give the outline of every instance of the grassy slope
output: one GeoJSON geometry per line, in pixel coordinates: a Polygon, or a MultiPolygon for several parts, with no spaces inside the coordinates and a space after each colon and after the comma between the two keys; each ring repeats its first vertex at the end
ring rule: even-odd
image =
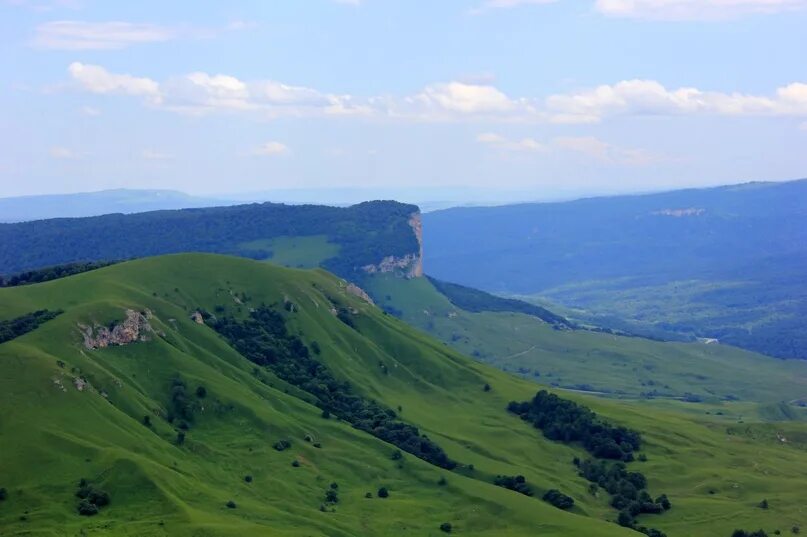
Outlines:
{"type": "MultiPolygon", "coordinates": [[[[427,331],[461,351],[500,368],[546,384],[569,388],[582,387],[589,391],[613,392],[629,397],[656,390],[663,396],[681,397],[688,393],[710,400],[719,401],[730,395],[744,401],[775,403],[805,398],[807,394],[807,362],[778,360],[727,346],[683,343],[662,343],[649,340],[578,331],[559,331],[533,317],[515,313],[469,313],[455,307],[425,279],[409,280],[380,276],[374,278],[369,288],[382,306],[390,304],[402,312],[404,320],[427,331]]],[[[745,415],[756,410],[744,409],[745,415]]]]}
{"type": "MultiPolygon", "coordinates": [[[[207,255],[181,255],[137,261],[34,286],[0,290],[0,311],[5,319],[42,307],[66,309],[64,314],[33,332],[0,346],[0,437],[3,447],[0,475],[10,498],[0,505],[0,526],[5,534],[61,535],[67,533],[150,535],[439,535],[438,524],[451,521],[460,535],[630,536],[636,534],[601,520],[615,517],[604,498],[591,497],[569,461],[582,450],[549,442],[533,429],[503,411],[508,400],[531,397],[538,386],[472,361],[351,296],[342,297],[360,311],[357,333],[332,317],[322,292],[344,296],[338,280],[320,271],[295,271],[257,262],[207,255]],[[252,375],[252,367],[207,328],[189,321],[190,310],[224,303],[235,310],[231,292],[249,294],[253,303],[292,300],[300,309],[291,320],[306,341],[317,339],[329,366],[364,392],[393,407],[401,405],[403,418],[420,426],[458,461],[476,465],[475,478],[448,473],[408,456],[400,468],[389,457],[392,447],[334,420],[322,420],[318,410],[274,378],[263,384],[252,375]],[[80,345],[76,323],[120,318],[126,307],[152,309],[154,329],[166,333],[152,342],[89,352],[80,345]],[[179,370],[192,388],[202,383],[208,390],[205,406],[181,448],[174,446],[171,428],[155,416],[153,431],[140,424],[142,416],[167,405],[170,377],[179,370]],[[480,481],[498,473],[523,473],[539,492],[554,486],[576,497],[575,513],[563,513],[541,502],[480,481]],[[81,476],[96,480],[111,493],[113,504],[91,520],[76,516],[73,493],[81,476]],[[329,482],[339,482],[341,501],[334,514],[317,510],[329,482]],[[384,484],[393,492],[389,500],[363,499],[364,493],[384,484]],[[81,393],[72,386],[75,367],[95,388],[81,393]],[[293,449],[280,453],[269,447],[278,438],[291,438],[293,449]],[[324,445],[319,451],[301,439],[310,433],[324,445]],[[435,484],[441,475],[449,477],[447,488],[435,484]],[[234,511],[223,506],[230,498],[239,504],[234,511]],[[299,469],[289,465],[294,457],[304,462],[299,469]],[[494,387],[488,394],[480,389],[485,381],[494,387]],[[255,476],[252,485],[243,482],[245,473],[255,476]]],[[[680,536],[729,535],[735,527],[785,528],[806,522],[801,493],[807,474],[806,432],[799,424],[788,424],[788,444],[777,441],[775,428],[728,425],[710,417],[692,418],[675,410],[574,396],[615,421],[640,429],[646,437],[649,462],[638,464],[651,479],[651,491],[668,493],[676,505],[670,513],[641,521],[680,536]],[[753,507],[765,496],[771,503],[767,512],[753,507]]]]}
{"type": "Polygon", "coordinates": [[[239,247],[249,250],[254,249],[271,251],[273,255],[267,260],[283,266],[297,268],[315,268],[322,265],[325,261],[339,254],[340,248],[339,244],[329,243],[326,235],[317,235],[313,236],[287,236],[257,240],[240,244],[239,247]]]}
{"type": "Polygon", "coordinates": [[[252,365],[232,351],[208,328],[188,319],[191,308],[225,303],[237,309],[229,292],[247,292],[255,303],[292,300],[301,308],[292,321],[306,337],[318,340],[331,367],[391,406],[402,405],[404,418],[421,425],[461,461],[476,463],[481,474],[525,472],[535,484],[546,486],[570,479],[582,490],[568,463],[573,449],[548,443],[529,428],[511,427],[503,410],[509,396],[527,397],[533,387],[464,359],[350,296],[344,299],[365,310],[359,322],[365,337],[335,320],[314,282],[334,296],[341,292],[337,280],[322,272],[300,272],[249,261],[214,256],[186,255],[131,262],[58,281],[0,291],[0,311],[7,318],[44,306],[66,309],[66,313],[37,330],[0,347],[0,396],[2,453],[0,475],[10,498],[0,505],[0,527],[5,535],[33,531],[44,536],[77,533],[145,535],[437,535],[440,522],[451,521],[462,535],[578,534],[625,535],[624,529],[579,514],[603,514],[603,505],[582,499],[578,515],[562,513],[541,502],[459,475],[449,475],[447,488],[436,485],[445,472],[407,455],[401,469],[390,458],[392,447],[334,420],[322,420],[318,409],[294,396],[276,379],[264,385],[252,375],[252,365]],[[152,341],[98,351],[83,350],[75,325],[80,322],[119,319],[126,307],[152,309],[154,329],[166,333],[152,341]],[[174,431],[155,415],[153,431],[140,424],[143,416],[166,406],[171,376],[180,371],[192,389],[201,384],[209,390],[204,409],[181,448],[173,445],[174,431]],[[81,476],[96,480],[112,494],[112,505],[90,520],[76,516],[73,493],[81,476]],[[335,514],[317,510],[329,482],[339,482],[341,501],[335,514]],[[365,499],[364,494],[383,485],[393,491],[389,500],[365,499]],[[478,396],[486,379],[503,388],[483,401],[478,396]],[[292,450],[278,453],[270,447],[279,438],[292,438],[292,450]],[[74,376],[85,376],[95,389],[79,392],[73,386],[74,376]],[[321,451],[302,441],[307,433],[323,443],[321,451]],[[550,472],[547,461],[561,461],[562,472],[550,472]],[[231,498],[239,505],[234,511],[223,506],[231,498]],[[383,375],[378,361],[389,365],[390,375],[383,375]],[[255,476],[252,485],[242,481],[246,473],[255,476]],[[304,462],[300,468],[290,466],[295,457],[304,462]],[[497,438],[507,442],[493,447],[497,438]]]}

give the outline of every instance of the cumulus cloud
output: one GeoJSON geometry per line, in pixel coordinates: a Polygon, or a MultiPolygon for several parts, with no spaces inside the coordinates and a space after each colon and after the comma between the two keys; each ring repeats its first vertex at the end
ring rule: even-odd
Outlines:
{"type": "Polygon", "coordinates": [[[615,116],[659,116],[704,114],[734,116],[794,115],[807,115],[807,84],[796,83],[778,89],[774,96],[763,96],[738,93],[728,93],[704,91],[690,87],[668,89],[658,82],[650,80],[627,80],[611,85],[602,85],[595,88],[574,93],[553,95],[546,99],[546,109],[551,121],[558,123],[591,123],[615,116]]]}
{"type": "Polygon", "coordinates": [[[101,94],[116,94],[146,97],[157,103],[160,99],[160,88],[157,82],[148,78],[136,77],[126,74],[118,74],[112,73],[100,66],[83,64],[79,62],[74,62],[68,67],[68,71],[74,82],[82,89],[92,93],[101,94]]]}
{"type": "Polygon", "coordinates": [[[253,150],[251,154],[255,156],[280,156],[290,154],[290,149],[286,144],[276,141],[270,141],[262,144],[253,150]]]}
{"type": "Polygon", "coordinates": [[[723,19],[752,14],[771,14],[807,8],[807,0],[596,0],[595,7],[597,11],[609,16],[633,18],[665,20],[702,20],[723,19]]]}
{"type": "Polygon", "coordinates": [[[68,69],[74,87],[96,94],[113,94],[140,97],[148,104],[176,112],[198,115],[220,112],[247,113],[256,118],[349,116],[383,118],[410,121],[482,121],[504,123],[596,123],[613,117],[699,115],[742,116],[807,116],[807,84],[798,82],[779,88],[769,95],[707,91],[692,87],[669,88],[654,80],[628,80],[546,97],[513,97],[491,84],[474,84],[455,81],[431,84],[410,96],[375,96],[363,97],[325,92],[317,89],[269,80],[245,81],[231,75],[196,72],[159,82],[149,78],[111,72],[100,66],[74,62],[68,69]]]}

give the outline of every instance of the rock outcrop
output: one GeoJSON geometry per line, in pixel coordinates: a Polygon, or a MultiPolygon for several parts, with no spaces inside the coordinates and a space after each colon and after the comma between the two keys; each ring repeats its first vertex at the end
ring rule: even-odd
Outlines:
{"type": "Polygon", "coordinates": [[[93,325],[93,326],[79,325],[85,347],[89,349],[98,349],[113,346],[127,345],[139,341],[148,341],[153,330],[149,322],[152,315],[148,309],[143,312],[127,309],[125,313],[126,317],[122,322],[106,326],[93,325]]]}
{"type": "Polygon", "coordinates": [[[418,242],[418,251],[401,257],[391,256],[384,257],[378,264],[372,264],[361,267],[364,272],[369,274],[384,273],[397,273],[407,278],[414,278],[423,276],[423,267],[422,260],[423,256],[422,223],[420,212],[415,212],[410,217],[408,222],[418,242]]]}
{"type": "Polygon", "coordinates": [[[356,296],[360,298],[369,304],[374,305],[374,301],[372,299],[363,289],[353,283],[349,283],[344,290],[349,294],[356,296]]]}

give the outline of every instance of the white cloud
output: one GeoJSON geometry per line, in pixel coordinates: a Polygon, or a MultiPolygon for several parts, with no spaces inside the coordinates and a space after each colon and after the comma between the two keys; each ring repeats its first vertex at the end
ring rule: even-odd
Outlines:
{"type": "Polygon", "coordinates": [[[55,159],[66,160],[76,160],[80,158],[80,155],[74,151],[65,147],[59,146],[55,146],[50,148],[49,153],[51,157],[55,159]]]}
{"type": "Polygon", "coordinates": [[[251,154],[255,156],[280,156],[290,154],[290,149],[286,144],[276,141],[269,141],[254,149],[251,154]]]}
{"type": "Polygon", "coordinates": [[[139,44],[164,42],[180,39],[201,39],[214,37],[225,32],[244,30],[255,27],[253,23],[242,21],[234,21],[217,28],[204,28],[189,26],[168,26],[144,23],[135,23],[118,21],[94,22],[70,20],[44,22],[37,27],[31,45],[36,48],[51,50],[116,50],[139,44]]]}
{"type": "Polygon", "coordinates": [[[733,116],[801,115],[807,115],[807,84],[795,83],[777,90],[775,96],[761,96],[736,93],[709,92],[689,87],[670,90],[657,81],[647,80],[626,80],[613,85],[605,85],[575,93],[554,95],[546,99],[546,109],[551,121],[559,123],[594,123],[613,116],[658,116],[703,114],[733,116]]]}
{"type": "Polygon", "coordinates": [[[477,15],[493,9],[510,9],[530,5],[542,5],[556,3],[559,0],[486,0],[476,7],[471,9],[469,13],[473,15],[477,15]]]}
{"type": "Polygon", "coordinates": [[[553,146],[559,149],[579,153],[604,163],[631,166],[643,166],[669,160],[665,157],[642,149],[630,148],[625,148],[608,143],[593,137],[561,137],[553,139],[553,146]]]}
{"type": "Polygon", "coordinates": [[[595,6],[597,11],[609,16],[633,18],[664,20],[710,20],[731,18],[745,15],[758,14],[771,14],[807,8],[807,0],[596,0],[595,6]]]}
{"type": "Polygon", "coordinates": [[[644,166],[668,160],[666,157],[640,149],[630,148],[624,148],[601,140],[594,137],[558,137],[543,143],[533,138],[511,139],[496,133],[484,133],[477,136],[476,141],[504,153],[546,153],[571,152],[579,154],[602,163],[626,166],[644,166]]]}
{"type": "Polygon", "coordinates": [[[169,41],[178,37],[178,29],[150,24],[140,24],[123,22],[51,21],[38,26],[32,44],[35,48],[66,50],[104,50],[121,49],[131,45],[138,44],[169,41]]]}
{"type": "Polygon", "coordinates": [[[146,97],[155,102],[160,102],[160,88],[157,82],[148,78],[135,77],[127,74],[117,74],[111,73],[102,67],[74,62],[68,68],[69,73],[80,88],[92,93],[101,94],[117,94],[146,97]]]}
{"type": "Polygon", "coordinates": [[[454,81],[428,85],[418,93],[408,96],[373,96],[361,98],[349,95],[330,93],[303,86],[291,85],[272,80],[245,81],[231,75],[196,72],[159,82],[145,77],[113,73],[100,66],[75,62],[68,67],[75,87],[97,94],[114,94],[141,97],[150,105],[179,113],[201,115],[219,112],[243,113],[257,119],[271,119],[279,117],[322,117],[345,116],[385,118],[406,121],[482,121],[500,123],[596,123],[613,117],[697,115],[740,116],[807,116],[807,84],[798,82],[779,88],[769,95],[707,91],[692,87],[669,89],[655,80],[628,80],[546,97],[513,97],[491,84],[472,84],[454,81]]]}
{"type": "Polygon", "coordinates": [[[172,159],[174,157],[172,155],[161,152],[151,149],[144,149],[141,153],[141,158],[145,160],[154,161],[163,161],[172,159]]]}
{"type": "Polygon", "coordinates": [[[505,137],[495,133],[483,133],[476,137],[478,142],[503,151],[516,152],[526,152],[530,153],[547,151],[547,146],[532,138],[525,138],[518,140],[510,140],[505,137]]]}

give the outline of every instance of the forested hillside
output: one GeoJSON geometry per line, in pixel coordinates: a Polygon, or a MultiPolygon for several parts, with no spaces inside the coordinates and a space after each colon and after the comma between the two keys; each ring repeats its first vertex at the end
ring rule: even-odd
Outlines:
{"type": "Polygon", "coordinates": [[[426,272],[434,277],[499,293],[546,299],[574,309],[582,319],[605,325],[612,318],[626,318],[629,324],[617,323],[621,329],[660,336],[665,333],[715,339],[775,356],[807,358],[807,331],[802,320],[807,310],[807,288],[804,284],[807,264],[807,180],[787,183],[757,183],[709,189],[675,191],[661,194],[585,199],[573,202],[451,209],[424,215],[426,272]]]}
{"type": "Polygon", "coordinates": [[[392,257],[413,266],[419,263],[419,239],[413,217],[419,211],[416,206],[389,201],[363,203],[345,208],[309,205],[299,206],[266,203],[226,207],[159,211],[127,215],[115,214],[85,218],[45,220],[12,224],[0,224],[0,274],[8,275],[21,271],[68,263],[96,261],[110,261],[181,252],[208,252],[232,254],[261,260],[273,260],[276,254],[285,255],[291,237],[306,237],[309,241],[297,246],[308,251],[303,258],[291,257],[300,265],[320,265],[350,280],[362,275],[361,267],[380,264],[385,258],[392,257]]]}

